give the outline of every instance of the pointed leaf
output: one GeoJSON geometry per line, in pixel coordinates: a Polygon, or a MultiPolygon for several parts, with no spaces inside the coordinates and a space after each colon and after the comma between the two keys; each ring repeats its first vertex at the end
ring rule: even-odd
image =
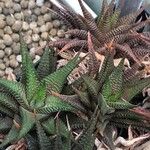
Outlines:
{"type": "Polygon", "coordinates": [[[149,78],[145,78],[131,84],[132,85],[127,84],[127,85],[128,86],[124,85],[125,90],[124,91],[123,98],[128,101],[129,101],[140,92],[145,88],[150,86],[150,78],[148,77],[149,78]]]}
{"type": "MultiPolygon", "coordinates": [[[[16,140],[18,136],[19,128],[15,126],[17,125],[13,124],[9,132],[4,139],[0,145],[0,149],[1,148],[12,142],[16,140]]],[[[16,115],[14,120],[18,120],[19,122],[18,118],[19,120],[18,115],[17,117],[16,115]]]]}
{"type": "Polygon", "coordinates": [[[87,77],[83,77],[83,79],[88,88],[89,93],[93,96],[96,97],[97,97],[99,88],[98,87],[98,82],[90,77],[86,76],[87,77]]]}
{"type": "Polygon", "coordinates": [[[45,83],[41,83],[41,85],[40,83],[37,89],[36,94],[35,92],[30,103],[30,106],[34,108],[36,108],[44,106],[47,92],[46,90],[46,86],[45,83]]]}
{"type": "Polygon", "coordinates": [[[32,113],[26,110],[22,107],[20,107],[21,119],[22,117],[21,124],[21,128],[18,135],[18,140],[25,136],[33,127],[35,123],[35,115],[32,113]]]}
{"type": "Polygon", "coordinates": [[[53,49],[45,48],[43,55],[40,60],[40,62],[38,66],[37,71],[39,78],[42,79],[52,73],[56,70],[56,64],[57,60],[55,54],[54,55],[54,51],[53,49]]]}
{"type": "Polygon", "coordinates": [[[73,69],[77,66],[80,61],[79,62],[79,57],[77,54],[72,60],[68,62],[68,64],[64,66],[65,67],[59,69],[55,72],[44,78],[42,81],[46,83],[46,85],[48,85],[52,91],[60,93],[61,92],[64,85],[67,80],[68,75],[70,74],[73,69]]]}
{"type": "Polygon", "coordinates": [[[82,149],[83,150],[92,150],[94,145],[95,138],[93,137],[95,137],[93,132],[94,132],[97,119],[93,114],[93,118],[90,120],[89,121],[87,126],[83,131],[83,132],[80,137],[79,136],[78,143],[81,145],[82,149]]]}
{"type": "Polygon", "coordinates": [[[6,107],[2,104],[0,106],[0,112],[6,114],[8,116],[13,118],[15,113],[10,109],[6,107]]]}
{"type": "Polygon", "coordinates": [[[113,54],[108,52],[107,53],[106,55],[103,63],[100,71],[97,76],[97,79],[100,85],[101,87],[104,82],[108,77],[112,71],[114,67],[113,56],[113,54]]]}
{"type": "Polygon", "coordinates": [[[39,149],[38,145],[38,141],[34,138],[36,137],[34,137],[29,134],[25,137],[25,138],[27,145],[28,150],[35,150],[39,149]]]}
{"type": "Polygon", "coordinates": [[[122,59],[118,66],[115,68],[109,77],[110,84],[113,92],[116,93],[114,92],[118,92],[122,91],[123,85],[123,73],[124,59],[122,59]]]}
{"type": "Polygon", "coordinates": [[[8,131],[10,129],[11,129],[13,122],[11,118],[7,117],[3,118],[0,118],[0,132],[2,133],[8,131]]]}
{"type": "Polygon", "coordinates": [[[113,108],[118,109],[130,109],[135,107],[137,106],[130,103],[129,102],[124,100],[123,102],[123,100],[121,101],[122,100],[115,102],[107,102],[108,105],[113,108]]]}
{"type": "Polygon", "coordinates": [[[29,55],[28,49],[26,44],[21,38],[21,46],[20,51],[21,49],[22,62],[23,78],[25,86],[27,98],[29,103],[31,99],[34,93],[35,93],[38,86],[38,84],[37,75],[34,67],[33,64],[31,57],[29,55]]]}
{"type": "Polygon", "coordinates": [[[0,92],[0,104],[1,104],[15,112],[18,112],[18,104],[9,96],[5,94],[0,92]]]}
{"type": "Polygon", "coordinates": [[[44,130],[41,125],[39,121],[36,121],[36,125],[38,137],[39,140],[40,150],[51,150],[53,145],[52,144],[50,141],[50,140],[44,131],[44,130]]]}
{"type": "Polygon", "coordinates": [[[3,79],[0,79],[0,86],[5,90],[14,96],[20,105],[22,105],[27,106],[28,104],[25,93],[25,89],[24,89],[22,84],[20,83],[18,83],[16,82],[3,79]]]}
{"type": "Polygon", "coordinates": [[[75,109],[74,107],[58,98],[59,97],[49,96],[51,97],[47,97],[46,101],[45,106],[41,108],[37,108],[36,111],[36,112],[44,114],[47,114],[55,112],[64,111],[74,111],[75,109]]]}

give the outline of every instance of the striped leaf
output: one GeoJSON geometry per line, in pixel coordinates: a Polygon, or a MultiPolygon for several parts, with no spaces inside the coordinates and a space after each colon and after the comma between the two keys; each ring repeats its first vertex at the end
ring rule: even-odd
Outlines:
{"type": "Polygon", "coordinates": [[[21,45],[20,49],[22,58],[22,68],[23,78],[24,82],[23,80],[25,86],[26,94],[28,102],[30,102],[32,97],[36,91],[38,86],[38,80],[36,72],[34,67],[33,64],[31,57],[30,58],[27,46],[23,40],[21,38],[21,45]]]}
{"type": "Polygon", "coordinates": [[[63,87],[67,80],[68,75],[71,73],[74,68],[78,65],[80,61],[79,59],[79,55],[80,54],[76,55],[73,59],[69,61],[67,65],[64,66],[64,67],[57,70],[53,73],[49,75],[42,80],[42,82],[45,82],[52,91],[60,93],[61,92],[63,87]]]}

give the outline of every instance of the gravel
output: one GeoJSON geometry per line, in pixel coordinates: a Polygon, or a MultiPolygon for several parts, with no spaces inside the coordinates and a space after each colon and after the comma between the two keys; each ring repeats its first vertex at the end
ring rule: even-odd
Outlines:
{"type": "Polygon", "coordinates": [[[65,25],[55,17],[55,15],[50,12],[48,8],[52,8],[52,4],[48,1],[45,1],[43,6],[37,6],[35,2],[35,0],[5,0],[1,1],[0,2],[0,77],[2,77],[6,75],[5,71],[8,69],[12,70],[12,71],[19,67],[21,63],[22,59],[20,53],[20,43],[19,32],[21,31],[24,40],[27,44],[28,46],[29,52],[33,60],[33,62],[35,62],[40,59],[41,55],[43,54],[43,50],[42,48],[46,46],[47,42],[50,37],[57,39],[61,38],[65,36],[65,34],[64,34],[67,29],[65,25]]]}
{"type": "Polygon", "coordinates": [[[13,33],[11,27],[9,26],[5,26],[4,31],[4,33],[11,35],[13,33]]]}
{"type": "Polygon", "coordinates": [[[6,67],[4,63],[0,63],[0,70],[5,70],[6,67]]]}
{"type": "Polygon", "coordinates": [[[12,49],[10,47],[6,47],[4,50],[5,54],[8,56],[10,56],[12,53],[12,49]]]}
{"type": "Polygon", "coordinates": [[[56,36],[57,34],[57,29],[53,28],[52,28],[49,33],[53,36],[56,36]]]}
{"type": "Polygon", "coordinates": [[[6,23],[1,17],[0,19],[0,29],[3,29],[5,27],[6,23]]]}
{"type": "Polygon", "coordinates": [[[59,28],[61,24],[59,20],[55,20],[53,21],[53,25],[55,28],[59,28]]]}
{"type": "Polygon", "coordinates": [[[19,34],[15,33],[14,33],[10,36],[12,36],[13,42],[19,42],[20,38],[19,40],[19,34]]]}
{"type": "Polygon", "coordinates": [[[16,59],[19,63],[22,62],[22,58],[21,55],[17,55],[16,58],[16,59]]]}
{"type": "Polygon", "coordinates": [[[13,43],[12,46],[12,50],[14,54],[19,54],[20,52],[20,43],[13,43]]]}
{"type": "Polygon", "coordinates": [[[9,62],[10,67],[15,68],[17,68],[19,64],[17,60],[15,59],[11,59],[9,62]]]}
{"type": "Polygon", "coordinates": [[[6,22],[8,26],[12,26],[15,22],[15,18],[13,16],[9,15],[6,17],[6,22]]]}
{"type": "Polygon", "coordinates": [[[16,12],[20,12],[21,10],[21,5],[17,3],[14,3],[13,8],[14,11],[16,12]]]}
{"type": "Polygon", "coordinates": [[[4,57],[5,53],[3,50],[0,50],[0,59],[4,57]]]}
{"type": "Polygon", "coordinates": [[[34,42],[38,42],[40,40],[40,36],[37,34],[32,34],[32,39],[34,42]]]}
{"type": "Polygon", "coordinates": [[[2,29],[0,29],[0,37],[3,38],[4,34],[4,30],[2,29]]]}
{"type": "Polygon", "coordinates": [[[12,45],[13,41],[11,36],[9,34],[5,34],[3,37],[4,43],[7,47],[8,46],[12,45]]]}
{"type": "Polygon", "coordinates": [[[63,38],[65,35],[64,30],[61,29],[60,31],[59,29],[57,33],[58,37],[63,38]]]}

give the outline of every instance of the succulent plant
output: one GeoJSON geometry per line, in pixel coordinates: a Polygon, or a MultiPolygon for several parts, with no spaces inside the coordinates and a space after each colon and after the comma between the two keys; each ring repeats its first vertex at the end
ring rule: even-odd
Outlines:
{"type": "Polygon", "coordinates": [[[65,24],[67,24],[70,29],[66,33],[71,35],[72,39],[62,39],[54,42],[50,42],[50,46],[54,46],[58,47],[59,50],[60,48],[60,52],[73,48],[84,46],[84,48],[87,48],[87,38],[88,32],[90,32],[94,43],[95,49],[98,53],[104,54],[106,50],[104,46],[105,43],[109,43],[110,41],[114,40],[114,44],[116,55],[114,56],[119,57],[125,56],[131,60],[137,62],[139,62],[145,55],[150,53],[149,50],[150,45],[149,36],[150,36],[149,32],[138,33],[137,31],[147,24],[149,24],[150,22],[149,18],[145,21],[139,22],[140,21],[136,22],[136,17],[143,11],[143,7],[137,11],[130,14],[129,15],[120,17],[120,13],[121,11],[119,9],[115,8],[114,0],[111,1],[108,5],[107,0],[103,0],[103,3],[101,11],[99,14],[98,18],[95,20],[91,15],[86,9],[83,4],[82,0],[78,0],[80,4],[84,16],[80,16],[82,15],[76,13],[72,10],[61,3],[60,4],[63,8],[56,7],[55,11],[51,10],[53,12],[57,15],[58,18],[63,20],[65,24]]]}
{"type": "Polygon", "coordinates": [[[17,141],[22,138],[27,136],[36,128],[41,147],[41,149],[48,149],[50,145],[49,143],[45,143],[41,140],[47,139],[43,126],[43,122],[48,122],[44,124],[46,127],[49,122],[50,124],[51,116],[56,116],[56,113],[63,111],[74,111],[77,109],[71,104],[67,103],[63,101],[57,97],[51,95],[51,90],[56,92],[61,93],[69,75],[73,69],[77,66],[80,61],[78,54],[71,60],[63,68],[56,70],[56,66],[57,60],[53,50],[46,48],[46,49],[36,69],[34,68],[31,57],[30,58],[28,51],[27,46],[22,40],[21,44],[22,68],[22,76],[20,82],[5,80],[7,79],[0,79],[0,112],[5,116],[1,116],[0,127],[0,133],[7,132],[6,137],[0,145],[1,148],[10,143],[17,141]]]}
{"type": "Polygon", "coordinates": [[[46,48],[40,61],[35,69],[28,52],[26,44],[22,41],[21,44],[22,66],[22,76],[20,82],[10,81],[4,79],[0,79],[0,112],[4,114],[0,119],[0,133],[5,133],[6,135],[0,146],[0,147],[4,147],[11,143],[16,142],[22,138],[26,140],[28,150],[29,149],[39,149],[44,150],[53,149],[55,150],[60,149],[67,150],[71,149],[78,150],[91,150],[94,146],[95,138],[102,140],[113,149],[114,146],[111,139],[111,135],[107,135],[108,128],[115,126],[125,128],[131,125],[132,128],[139,130],[146,131],[150,131],[149,120],[143,115],[139,115],[137,111],[139,107],[131,103],[132,98],[140,92],[141,92],[143,88],[150,86],[150,78],[140,79],[140,72],[135,74],[137,72],[138,64],[135,64],[132,69],[129,69],[124,72],[124,60],[123,58],[117,67],[115,67],[113,62],[114,56],[114,49],[112,41],[111,43],[105,45],[106,51],[106,57],[99,72],[99,63],[94,56],[92,40],[89,33],[88,39],[89,57],[90,58],[89,63],[91,68],[90,72],[82,76],[69,85],[67,83],[67,78],[70,73],[81,61],[78,54],[63,67],[57,70],[56,69],[56,57],[53,49],[46,48]]]}
{"type": "MultiPolygon", "coordinates": [[[[95,75],[86,74],[82,76],[76,81],[69,85],[70,90],[72,86],[72,95],[68,96],[63,95],[53,92],[54,95],[59,97],[59,98],[69,102],[76,105],[79,109],[84,115],[80,117],[86,116],[89,120],[93,118],[93,114],[96,109],[96,122],[94,136],[99,137],[99,140],[103,140],[113,149],[114,146],[111,135],[108,134],[108,130],[113,126],[123,128],[127,128],[130,126],[136,130],[150,132],[150,125],[149,118],[145,116],[143,110],[143,116],[140,112],[141,108],[136,104],[132,103],[132,99],[138,94],[145,88],[150,87],[150,78],[142,78],[143,70],[138,71],[140,65],[136,64],[131,68],[124,71],[124,59],[121,60],[118,66],[114,66],[114,50],[113,43],[110,42],[109,44],[105,45],[106,49],[106,55],[100,71],[97,71],[95,75]],[[75,96],[79,96],[78,97],[75,102],[75,96]],[[86,111],[83,111],[83,106],[86,111]],[[82,109],[81,111],[80,106],[82,109]]],[[[73,125],[78,127],[78,121],[73,125]]],[[[92,45],[92,43],[89,44],[92,45]]]]}

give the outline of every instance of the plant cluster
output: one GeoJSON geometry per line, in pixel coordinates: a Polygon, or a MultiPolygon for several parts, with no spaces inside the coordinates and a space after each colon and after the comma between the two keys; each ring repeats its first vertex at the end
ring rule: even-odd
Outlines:
{"type": "Polygon", "coordinates": [[[56,46],[64,50],[82,45],[81,51],[86,48],[88,53],[84,58],[80,59],[80,52],[61,68],[57,69],[57,55],[53,48],[46,47],[44,53],[39,62],[34,65],[29,54],[27,46],[21,37],[21,48],[22,63],[20,80],[16,81],[11,81],[4,79],[0,79],[0,114],[0,134],[6,135],[0,144],[0,148],[4,148],[8,145],[17,142],[24,137],[28,150],[61,150],[91,150],[95,148],[95,138],[103,142],[110,147],[111,150],[115,149],[112,132],[112,128],[119,128],[124,129],[130,126],[134,131],[143,132],[150,132],[150,119],[148,115],[149,110],[141,108],[138,104],[133,101],[142,90],[150,87],[150,77],[143,77],[143,72],[145,72],[145,68],[142,68],[139,59],[148,54],[150,45],[149,38],[149,32],[141,33],[136,32],[149,21],[134,23],[135,18],[141,11],[119,18],[120,12],[121,11],[114,9],[114,0],[109,4],[104,0],[103,3],[102,12],[97,19],[96,22],[84,7],[81,0],[78,0],[83,11],[84,17],[77,14],[62,4],[64,9],[56,7],[56,15],[64,21],[70,27],[74,29],[67,32],[76,38],[74,39],[64,39],[60,41],[50,42],[50,46],[56,46]],[[89,71],[70,84],[67,81],[68,76],[86,57],[90,58],[88,63],[89,67],[89,71]],[[126,57],[136,62],[131,67],[125,70],[124,61],[126,57]],[[96,52],[106,55],[104,61],[100,63],[96,56],[96,52]],[[123,57],[117,66],[114,65],[114,58],[118,55],[123,57]]]}
{"type": "Polygon", "coordinates": [[[65,51],[72,48],[81,47],[82,44],[86,50],[87,46],[87,38],[88,32],[90,32],[93,40],[96,51],[101,54],[105,54],[106,50],[104,44],[114,40],[115,53],[116,53],[115,57],[120,57],[125,56],[132,61],[140,63],[140,61],[146,54],[150,54],[149,50],[150,44],[150,39],[149,41],[150,33],[148,32],[138,33],[139,30],[146,25],[150,23],[150,20],[148,19],[144,21],[139,22],[141,21],[136,22],[136,19],[138,15],[142,12],[144,8],[142,8],[137,11],[132,13],[125,16],[120,17],[121,12],[122,11],[115,7],[115,0],[112,0],[108,5],[107,0],[103,0],[102,8],[96,20],[94,19],[84,6],[82,1],[78,0],[83,13],[83,16],[74,12],[73,10],[67,7],[61,3],[59,4],[63,7],[61,8],[56,6],[56,7],[55,11],[51,10],[54,14],[56,14],[59,19],[63,20],[66,25],[71,28],[66,33],[70,34],[72,38],[73,39],[62,39],[55,42],[50,42],[50,46],[54,46],[59,48],[60,52],[65,51]]]}
{"type": "MultiPolygon", "coordinates": [[[[114,146],[111,140],[112,136],[107,134],[108,127],[117,126],[124,128],[130,125],[135,129],[146,131],[150,131],[150,125],[149,120],[133,111],[132,108],[138,108],[138,106],[131,103],[132,98],[140,92],[144,88],[150,86],[150,78],[141,79],[139,74],[135,74],[135,70],[131,69],[124,72],[124,60],[123,58],[117,67],[115,67],[113,62],[114,56],[114,49],[112,43],[105,45],[107,52],[106,56],[100,71],[94,72],[94,74],[85,74],[71,84],[67,85],[67,78],[70,73],[81,61],[78,54],[62,68],[56,70],[56,55],[52,49],[46,48],[44,53],[36,69],[34,67],[26,45],[22,40],[21,46],[22,64],[22,76],[20,82],[10,81],[4,79],[0,79],[0,112],[3,113],[0,124],[0,132],[6,134],[6,135],[0,146],[0,147],[4,147],[25,137],[27,143],[28,149],[37,149],[46,150],[50,149],[79,150],[91,150],[94,146],[94,142],[96,137],[106,142],[113,150],[114,146]],[[79,133],[82,129],[82,132],[76,140],[74,132],[79,133]]],[[[89,50],[93,47],[90,39],[88,39],[89,43],[89,50]]],[[[94,61],[92,58],[92,62],[99,63],[94,61]]]]}

